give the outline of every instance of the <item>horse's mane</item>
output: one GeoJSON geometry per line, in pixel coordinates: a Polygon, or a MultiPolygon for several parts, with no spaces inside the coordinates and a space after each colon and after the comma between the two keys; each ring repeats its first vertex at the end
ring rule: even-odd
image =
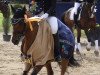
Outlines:
{"type": "Polygon", "coordinates": [[[81,11],[81,17],[84,18],[88,18],[86,19],[90,18],[89,13],[89,9],[90,11],[91,7],[89,7],[89,2],[88,4],[84,3],[84,4],[81,11]]]}
{"type": "Polygon", "coordinates": [[[28,18],[32,17],[32,13],[30,11],[26,11],[26,14],[28,18]]]}

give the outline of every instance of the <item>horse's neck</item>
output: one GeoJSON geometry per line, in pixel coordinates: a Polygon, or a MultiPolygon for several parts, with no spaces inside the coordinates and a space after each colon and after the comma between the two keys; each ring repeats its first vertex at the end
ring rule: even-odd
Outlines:
{"type": "Polygon", "coordinates": [[[33,30],[32,32],[29,28],[27,31],[25,35],[24,42],[23,46],[24,44],[23,48],[24,48],[23,52],[25,55],[32,44],[33,44],[37,34],[38,28],[38,26],[37,25],[33,25],[33,30]]]}
{"type": "Polygon", "coordinates": [[[87,13],[87,9],[85,5],[82,7],[81,15],[82,17],[86,17],[88,14],[87,13]]]}
{"type": "MultiPolygon", "coordinates": [[[[34,41],[36,37],[38,29],[38,27],[37,22],[32,22],[33,31],[32,32],[29,26],[30,26],[27,22],[27,30],[25,34],[24,43],[22,43],[23,47],[22,45],[23,49],[22,52],[25,54],[27,54],[27,52],[34,41]]],[[[26,14],[28,18],[32,17],[32,14],[28,11],[26,11],[26,14]]]]}
{"type": "Polygon", "coordinates": [[[91,16],[89,16],[87,7],[84,5],[82,8],[81,14],[81,18],[86,19],[87,19],[91,16]]]}
{"type": "Polygon", "coordinates": [[[32,13],[30,11],[26,11],[26,14],[28,18],[32,17],[32,13]]]}

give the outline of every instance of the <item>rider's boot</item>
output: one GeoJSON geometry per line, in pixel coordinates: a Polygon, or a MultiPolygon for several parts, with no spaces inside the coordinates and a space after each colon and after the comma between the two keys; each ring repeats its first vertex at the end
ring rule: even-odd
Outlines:
{"type": "Polygon", "coordinates": [[[75,25],[79,27],[79,23],[78,20],[81,9],[77,9],[77,11],[78,12],[74,13],[74,21],[75,25]]]}
{"type": "Polygon", "coordinates": [[[54,40],[54,55],[55,61],[59,62],[60,61],[61,61],[60,49],[59,38],[58,32],[55,34],[53,34],[54,40]]]}
{"type": "Polygon", "coordinates": [[[74,14],[74,22],[77,27],[78,24],[78,15],[76,14],[74,14]]]}

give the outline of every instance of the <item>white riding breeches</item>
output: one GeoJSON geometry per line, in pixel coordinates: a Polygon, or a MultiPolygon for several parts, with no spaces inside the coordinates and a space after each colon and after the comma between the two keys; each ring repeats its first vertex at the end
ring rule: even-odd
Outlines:
{"type": "Polygon", "coordinates": [[[51,16],[47,18],[47,20],[51,27],[52,33],[52,34],[56,34],[58,30],[58,25],[57,18],[53,16],[51,16]]]}
{"type": "MultiPolygon", "coordinates": [[[[54,16],[50,16],[47,18],[46,19],[48,22],[51,28],[52,32],[52,34],[56,34],[58,30],[58,25],[57,18],[54,16]]],[[[42,14],[43,16],[44,12],[41,13],[37,15],[34,16],[42,17],[41,16],[42,14]]]]}
{"type": "Polygon", "coordinates": [[[77,14],[77,11],[81,4],[82,3],[75,2],[73,9],[71,10],[70,19],[73,20],[74,20],[74,14],[77,14]]]}
{"type": "Polygon", "coordinates": [[[74,10],[75,14],[77,14],[77,9],[80,7],[81,3],[75,2],[73,10],[74,10]]]}

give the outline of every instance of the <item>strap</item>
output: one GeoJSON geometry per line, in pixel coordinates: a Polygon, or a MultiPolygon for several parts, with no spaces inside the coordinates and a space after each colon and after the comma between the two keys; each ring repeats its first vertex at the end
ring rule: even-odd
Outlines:
{"type": "Polygon", "coordinates": [[[25,18],[25,22],[28,22],[30,27],[31,31],[33,31],[32,23],[30,22],[36,21],[37,22],[41,21],[41,18],[37,17],[32,17],[28,18],[27,15],[24,15],[25,18]]]}

